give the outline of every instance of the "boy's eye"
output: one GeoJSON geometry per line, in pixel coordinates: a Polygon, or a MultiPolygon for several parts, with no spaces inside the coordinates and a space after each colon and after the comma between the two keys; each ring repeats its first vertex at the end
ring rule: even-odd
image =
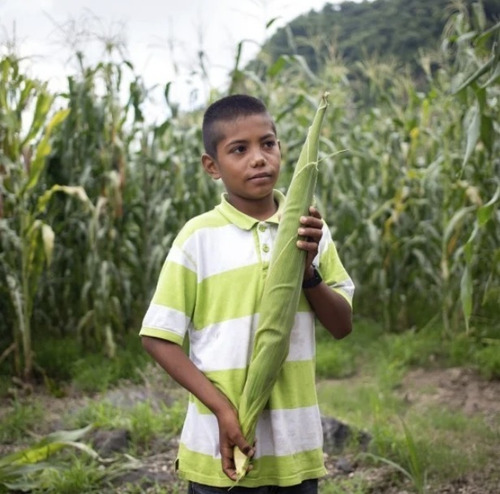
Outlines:
{"type": "Polygon", "coordinates": [[[232,149],[232,151],[233,153],[240,154],[244,152],[245,150],[245,146],[241,145],[239,145],[232,149]]]}
{"type": "Polygon", "coordinates": [[[270,141],[265,141],[264,146],[268,148],[272,148],[276,145],[276,141],[274,140],[268,140],[270,141]]]}

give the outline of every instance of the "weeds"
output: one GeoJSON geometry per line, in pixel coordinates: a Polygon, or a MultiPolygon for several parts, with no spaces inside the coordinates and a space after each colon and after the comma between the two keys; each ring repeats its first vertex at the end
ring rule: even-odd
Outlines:
{"type": "Polygon", "coordinates": [[[14,400],[12,404],[12,409],[2,416],[0,424],[0,443],[14,443],[24,439],[40,424],[44,416],[44,411],[40,404],[36,403],[24,403],[18,400],[14,400]]]}
{"type": "Polygon", "coordinates": [[[353,352],[350,349],[349,345],[345,343],[335,341],[330,338],[317,345],[316,360],[316,370],[318,378],[343,378],[354,374],[356,370],[356,364],[353,352]]]}
{"type": "Polygon", "coordinates": [[[396,454],[401,457],[400,462],[395,461],[381,455],[370,453],[361,453],[365,456],[386,464],[403,474],[411,483],[414,487],[417,493],[424,494],[427,492],[427,453],[424,444],[417,444],[413,435],[408,427],[402,419],[402,424],[404,432],[404,441],[396,445],[392,454],[396,454]]]}
{"type": "Polygon", "coordinates": [[[96,402],[91,402],[85,407],[76,411],[76,414],[72,411],[66,418],[71,427],[81,427],[88,424],[92,424],[97,428],[110,429],[122,427],[125,420],[125,415],[123,411],[106,400],[100,400],[96,402]]]}
{"type": "Polygon", "coordinates": [[[477,366],[480,370],[483,377],[487,379],[500,379],[500,340],[496,339],[486,340],[486,346],[477,352],[476,357],[477,366]]]}
{"type": "Polygon", "coordinates": [[[130,444],[134,452],[147,453],[152,446],[157,443],[166,444],[169,439],[180,433],[184,418],[186,407],[185,401],[176,401],[170,407],[162,403],[148,400],[136,403],[128,407],[112,404],[109,400],[93,402],[73,416],[67,417],[73,427],[77,427],[91,423],[95,427],[103,429],[126,429],[130,434],[130,444]]]}
{"type": "Polygon", "coordinates": [[[140,450],[147,452],[154,439],[159,438],[165,443],[171,438],[179,434],[183,424],[186,407],[185,402],[178,402],[168,407],[161,403],[155,407],[149,402],[144,402],[135,406],[130,412],[130,419],[129,417],[132,443],[140,450]]]}
{"type": "Polygon", "coordinates": [[[48,469],[43,473],[41,481],[43,485],[50,486],[51,492],[74,494],[101,492],[102,485],[105,475],[103,468],[96,460],[74,456],[66,459],[65,465],[65,469],[52,468],[48,469]]]}
{"type": "Polygon", "coordinates": [[[343,479],[345,478],[338,478],[331,482],[326,482],[322,483],[320,492],[323,494],[365,494],[369,492],[369,485],[367,481],[363,479],[358,477],[343,479]]]}
{"type": "Polygon", "coordinates": [[[79,430],[55,432],[43,438],[31,446],[16,452],[0,458],[0,485],[8,489],[25,491],[29,490],[44,489],[47,485],[44,479],[45,475],[57,474],[60,467],[50,459],[64,449],[70,447],[84,453],[89,457],[95,459],[98,455],[90,447],[79,441],[88,431],[90,426],[79,430]]]}

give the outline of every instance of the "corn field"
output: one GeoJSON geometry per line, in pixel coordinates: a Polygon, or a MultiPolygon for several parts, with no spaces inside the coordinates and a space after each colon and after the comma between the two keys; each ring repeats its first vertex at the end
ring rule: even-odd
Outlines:
{"type": "MultiPolygon", "coordinates": [[[[242,68],[237,54],[227,91],[212,90],[212,99],[233,92],[248,92],[263,99],[275,117],[284,158],[279,185],[285,192],[319,97],[328,89],[330,106],[324,121],[320,149],[321,169],[316,190],[317,205],[329,225],[344,263],[357,287],[353,310],[357,315],[382,321],[388,331],[401,331],[435,324],[444,339],[463,335],[481,338],[481,327],[498,327],[497,315],[500,301],[500,211],[500,24],[487,28],[480,7],[469,17],[464,8],[451,13],[440,44],[432,53],[420,54],[425,81],[413,81],[404,67],[369,59],[347,68],[335,54],[323,61],[321,73],[313,74],[300,56],[285,56],[272,63],[262,54],[254,69],[242,68]]],[[[163,122],[152,124],[143,115],[149,92],[131,64],[110,54],[107,60],[89,66],[78,53],[79,71],[67,78],[67,88],[62,94],[51,94],[47,82],[31,78],[15,54],[0,58],[0,364],[18,377],[30,380],[36,367],[36,342],[48,337],[71,336],[83,346],[111,357],[126,334],[137,333],[160,269],[174,236],[187,219],[218,204],[221,189],[205,175],[200,164],[202,109],[184,113],[169,102],[169,83],[165,87],[166,114],[163,122]]],[[[485,344],[499,344],[499,340],[489,338],[485,344]]]]}

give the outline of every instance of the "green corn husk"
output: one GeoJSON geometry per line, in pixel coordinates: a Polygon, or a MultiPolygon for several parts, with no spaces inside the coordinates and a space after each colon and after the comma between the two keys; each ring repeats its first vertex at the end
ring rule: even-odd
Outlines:
{"type": "MultiPolygon", "coordinates": [[[[254,440],[257,421],[269,398],[273,386],[289,350],[290,335],[294,322],[302,289],[301,285],[303,276],[306,252],[296,247],[300,217],[307,214],[312,203],[316,184],[319,140],[320,131],[326,109],[328,93],[324,93],[302,149],[287,194],[284,209],[281,218],[261,301],[259,323],[255,336],[252,357],[238,410],[242,433],[251,445],[254,440]]],[[[235,459],[238,481],[246,474],[249,459],[235,446],[235,459]]]]}

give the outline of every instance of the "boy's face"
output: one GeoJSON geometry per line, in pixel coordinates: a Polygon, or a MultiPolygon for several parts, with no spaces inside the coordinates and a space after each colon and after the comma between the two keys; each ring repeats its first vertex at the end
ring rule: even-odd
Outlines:
{"type": "Polygon", "coordinates": [[[273,190],[279,175],[281,156],[280,145],[277,139],[271,119],[268,114],[255,114],[230,121],[218,123],[218,132],[223,136],[217,145],[217,157],[212,157],[207,154],[202,155],[202,162],[205,169],[214,179],[221,179],[225,185],[229,201],[238,209],[246,213],[254,208],[257,201],[267,201],[273,194],[273,190]]]}

